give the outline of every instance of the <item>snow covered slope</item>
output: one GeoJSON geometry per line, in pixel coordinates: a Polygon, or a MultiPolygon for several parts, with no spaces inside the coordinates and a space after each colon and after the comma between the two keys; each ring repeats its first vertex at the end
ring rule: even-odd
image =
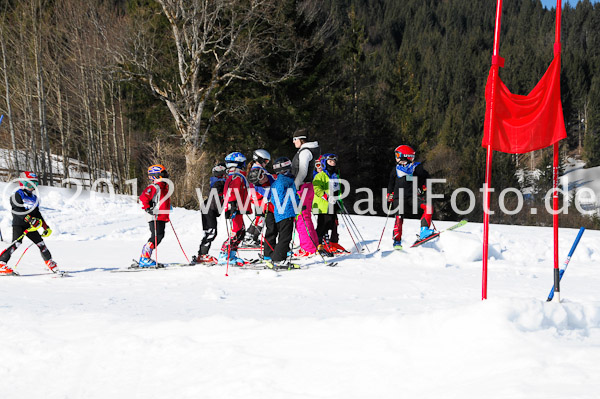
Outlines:
{"type": "MultiPolygon", "coordinates": [[[[562,283],[562,303],[544,302],[552,285],[552,229],[534,227],[490,226],[493,259],[490,261],[488,300],[481,302],[481,224],[470,223],[459,230],[442,234],[437,241],[401,252],[391,251],[390,222],[379,254],[346,256],[334,269],[315,262],[308,270],[281,272],[231,269],[227,278],[223,267],[196,267],[128,273],[110,273],[114,269],[127,267],[149,236],[145,216],[133,198],[100,195],[68,199],[73,191],[41,187],[43,213],[55,233],[46,241],[61,269],[71,271],[72,278],[54,278],[50,274],[0,278],[0,398],[515,398],[597,398],[600,391],[600,232],[586,230],[562,283]]],[[[172,220],[188,256],[196,253],[202,234],[200,214],[176,208],[172,220]]],[[[354,217],[372,251],[376,246],[386,219],[378,217],[354,217]]],[[[158,251],[159,260],[177,262],[185,260],[170,227],[158,251]]],[[[35,245],[26,253],[17,269],[24,274],[46,273],[35,245]]],[[[10,215],[5,192],[0,208],[0,225],[5,241],[10,240],[10,215]]],[[[565,257],[578,230],[560,229],[561,260],[565,257]]],[[[418,231],[418,221],[405,222],[406,240],[418,231]]],[[[225,235],[224,220],[211,252],[216,255],[225,235]]],[[[342,246],[353,247],[345,226],[340,224],[342,246]]],[[[11,259],[12,266],[30,242],[26,242],[11,259]]],[[[437,222],[440,229],[452,223],[437,222]]]]}

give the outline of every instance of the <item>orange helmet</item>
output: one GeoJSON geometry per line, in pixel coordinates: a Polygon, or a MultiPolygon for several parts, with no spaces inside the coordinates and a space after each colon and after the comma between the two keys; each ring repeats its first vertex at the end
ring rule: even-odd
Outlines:
{"type": "Polygon", "coordinates": [[[163,165],[159,164],[155,164],[157,165],[153,165],[148,168],[148,176],[151,181],[158,181],[162,179],[163,178],[167,178],[169,177],[168,173],[163,165]]]}

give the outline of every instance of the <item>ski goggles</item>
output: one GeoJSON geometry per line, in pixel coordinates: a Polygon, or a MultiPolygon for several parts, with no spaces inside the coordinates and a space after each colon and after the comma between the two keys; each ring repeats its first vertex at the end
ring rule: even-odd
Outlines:
{"type": "Polygon", "coordinates": [[[149,179],[154,181],[159,180],[162,178],[168,178],[169,176],[168,172],[165,169],[164,171],[155,173],[149,173],[149,179]]]}
{"type": "Polygon", "coordinates": [[[254,168],[249,172],[253,174],[256,180],[257,181],[261,181],[265,177],[266,173],[264,169],[260,168],[254,168]]]}
{"type": "Polygon", "coordinates": [[[338,159],[337,155],[333,154],[325,154],[321,157],[322,159],[322,161],[326,161],[331,160],[337,162],[338,160],[338,159]]]}
{"type": "Polygon", "coordinates": [[[22,180],[22,182],[23,186],[28,187],[36,188],[39,184],[39,182],[38,180],[30,179],[24,179],[26,180],[22,180]]]}
{"type": "Polygon", "coordinates": [[[396,161],[411,162],[414,160],[414,155],[412,154],[404,154],[400,152],[396,152],[395,155],[396,161]]]}

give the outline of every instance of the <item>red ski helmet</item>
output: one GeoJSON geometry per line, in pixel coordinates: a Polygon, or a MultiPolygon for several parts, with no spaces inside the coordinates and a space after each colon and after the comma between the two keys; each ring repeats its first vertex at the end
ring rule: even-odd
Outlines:
{"type": "Polygon", "coordinates": [[[396,162],[401,162],[399,161],[405,160],[411,163],[414,161],[415,157],[415,150],[411,147],[407,145],[399,145],[395,150],[395,154],[396,162]]]}
{"type": "Polygon", "coordinates": [[[163,165],[159,164],[155,164],[157,165],[153,165],[148,168],[148,176],[151,181],[158,181],[162,179],[163,178],[167,178],[169,177],[168,173],[163,165]]]}
{"type": "Polygon", "coordinates": [[[39,182],[38,176],[34,172],[28,171],[23,171],[20,175],[19,179],[19,183],[21,187],[32,190],[36,188],[38,186],[39,182]]]}

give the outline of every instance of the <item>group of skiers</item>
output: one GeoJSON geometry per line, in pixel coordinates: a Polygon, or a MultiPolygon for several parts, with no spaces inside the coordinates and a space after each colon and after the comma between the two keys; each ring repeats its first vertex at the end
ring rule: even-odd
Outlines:
{"type": "MultiPolygon", "coordinates": [[[[262,259],[269,268],[292,268],[291,258],[313,257],[317,252],[324,256],[331,256],[337,252],[347,252],[338,242],[336,211],[340,210],[341,204],[336,203],[334,213],[329,213],[329,198],[335,198],[339,189],[339,184],[328,185],[330,179],[336,180],[339,176],[337,169],[337,156],[333,154],[321,154],[318,142],[309,140],[307,129],[298,129],[291,138],[298,151],[292,160],[283,156],[272,161],[270,153],[263,149],[255,150],[248,165],[246,156],[239,152],[232,152],[225,157],[224,162],[213,166],[209,187],[219,195],[209,195],[203,208],[202,219],[204,233],[198,253],[192,260],[193,263],[215,263],[242,266],[246,262],[238,256],[238,248],[262,249],[262,259]],[[222,209],[230,227],[228,237],[222,245],[217,259],[209,254],[209,249],[217,234],[217,220],[222,209]],[[300,249],[293,253],[290,248],[296,230],[300,243],[300,249]],[[312,216],[313,208],[318,214],[318,229],[314,227],[312,216]],[[247,229],[244,222],[245,214],[252,222],[247,229]],[[249,204],[254,204],[254,209],[249,209],[249,204]],[[271,165],[273,175],[268,169],[271,165]]],[[[167,177],[163,165],[152,165],[149,170],[149,177],[152,182],[140,196],[143,208],[154,215],[150,223],[151,237],[144,246],[138,263],[139,267],[152,267],[157,265],[151,257],[152,251],[162,239],[164,226],[160,226],[161,217],[168,222],[168,212],[156,212],[155,204],[160,202],[166,193],[167,187],[160,187],[162,177],[167,177]]],[[[161,208],[168,209],[170,205],[166,199],[161,208]]]]}
{"type": "MultiPolygon", "coordinates": [[[[202,213],[203,236],[197,256],[192,257],[192,263],[213,263],[243,266],[246,262],[238,256],[239,247],[262,249],[261,257],[268,268],[296,268],[291,259],[310,257],[318,253],[324,256],[347,252],[339,243],[337,214],[345,211],[339,197],[339,180],[338,157],[332,153],[322,154],[317,141],[309,141],[308,129],[297,129],[291,138],[297,150],[293,159],[279,157],[272,162],[270,153],[262,148],[254,151],[248,166],[246,157],[241,152],[232,152],[225,157],[224,162],[213,166],[210,181],[211,194],[206,199],[202,213]],[[228,223],[229,236],[222,245],[217,259],[208,252],[217,234],[217,220],[223,210],[228,223]],[[301,248],[294,252],[289,248],[296,230],[301,248]],[[245,229],[244,214],[251,220],[250,226],[245,229]],[[312,213],[317,213],[317,229],[313,225],[312,213]],[[267,170],[270,163],[274,174],[267,170]],[[254,203],[254,211],[247,206],[254,203]]],[[[407,145],[401,145],[395,149],[396,164],[390,174],[387,199],[389,203],[388,213],[393,208],[396,214],[393,235],[394,249],[402,249],[402,226],[405,217],[421,217],[420,239],[424,239],[435,232],[430,228],[433,211],[424,198],[428,173],[420,162],[415,162],[415,150],[407,145]]],[[[0,254],[0,274],[14,274],[7,262],[26,236],[36,243],[48,268],[55,272],[59,271],[42,238],[50,235],[51,231],[39,211],[39,201],[33,192],[40,181],[32,171],[21,174],[20,187],[11,197],[13,217],[13,243],[0,254]]],[[[148,214],[148,222],[151,235],[145,244],[136,267],[158,267],[151,256],[164,237],[171,210],[168,173],[164,166],[156,164],[147,168],[150,182],[139,197],[143,208],[148,214]]]]}

